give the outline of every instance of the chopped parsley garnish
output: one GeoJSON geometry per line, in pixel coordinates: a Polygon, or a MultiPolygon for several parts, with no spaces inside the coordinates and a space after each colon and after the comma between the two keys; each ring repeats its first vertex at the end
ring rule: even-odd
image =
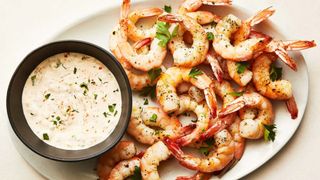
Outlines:
{"type": "Polygon", "coordinates": [[[264,132],[264,140],[267,141],[272,141],[272,143],[275,139],[276,134],[275,132],[276,126],[275,124],[271,125],[265,125],[264,123],[264,129],[265,127],[264,132]]]}
{"type": "Polygon", "coordinates": [[[117,104],[111,104],[113,105],[108,105],[108,108],[110,112],[114,112],[116,105],[117,104]]]}
{"type": "Polygon", "coordinates": [[[36,85],[35,84],[36,75],[32,75],[34,76],[31,76],[32,86],[36,85]]]}
{"type": "Polygon", "coordinates": [[[201,75],[204,73],[200,70],[196,68],[192,68],[190,72],[189,73],[189,77],[196,79],[198,78],[195,76],[201,75]]]}
{"type": "Polygon", "coordinates": [[[60,60],[58,60],[58,62],[56,64],[56,68],[59,68],[61,66],[65,69],[67,68],[62,64],[60,60]]]}
{"type": "Polygon", "coordinates": [[[142,89],[140,93],[141,96],[146,96],[150,95],[150,96],[153,100],[156,96],[156,85],[152,86],[147,86],[142,89]]]}
{"type": "Polygon", "coordinates": [[[280,67],[276,67],[275,64],[272,64],[270,70],[270,78],[273,82],[274,81],[281,79],[282,75],[282,68],[280,67]]]}
{"type": "Polygon", "coordinates": [[[165,5],[164,8],[165,12],[170,13],[171,13],[172,10],[171,6],[165,5]]]}
{"type": "Polygon", "coordinates": [[[199,150],[200,153],[205,155],[206,156],[210,155],[209,154],[209,147],[200,147],[199,150]]]}
{"type": "Polygon", "coordinates": [[[156,37],[159,41],[159,43],[158,45],[162,47],[165,47],[172,37],[173,37],[177,36],[178,32],[178,26],[175,27],[172,33],[173,34],[170,34],[169,29],[170,25],[168,23],[160,21],[158,21],[156,25],[156,37]]]}
{"type": "Polygon", "coordinates": [[[49,93],[45,95],[45,99],[47,100],[50,96],[52,94],[49,93]]]}
{"type": "Polygon", "coordinates": [[[110,114],[106,112],[103,112],[103,115],[106,117],[108,117],[110,114]]]}
{"type": "Polygon", "coordinates": [[[114,116],[116,116],[118,112],[117,109],[114,114],[114,116]]]}
{"type": "Polygon", "coordinates": [[[35,114],[31,113],[29,114],[33,116],[35,114]]]}
{"type": "Polygon", "coordinates": [[[82,83],[81,82],[80,87],[84,89],[83,95],[86,95],[88,90],[89,90],[88,87],[86,83],[82,83]]]}
{"type": "Polygon", "coordinates": [[[60,116],[58,116],[55,118],[59,121],[60,120],[60,116]]]}
{"type": "Polygon", "coordinates": [[[226,94],[231,95],[237,97],[239,97],[243,95],[244,93],[244,91],[239,91],[241,92],[229,92],[226,94]]]}
{"type": "Polygon", "coordinates": [[[245,70],[249,67],[249,63],[247,62],[238,62],[236,63],[237,67],[237,73],[240,74],[244,73],[245,70]]]}
{"type": "Polygon", "coordinates": [[[96,100],[98,95],[96,94],[94,94],[94,99],[96,100]]]}
{"type": "Polygon", "coordinates": [[[214,138],[209,138],[204,141],[208,146],[212,146],[215,142],[214,138]]]}
{"type": "Polygon", "coordinates": [[[214,34],[211,32],[207,32],[207,39],[209,40],[213,40],[214,38],[214,34]]]}
{"type": "Polygon", "coordinates": [[[77,73],[77,69],[78,68],[74,67],[73,72],[73,74],[76,74],[77,73]]]}
{"type": "Polygon", "coordinates": [[[43,133],[43,140],[49,140],[49,137],[47,133],[43,133]]]}
{"type": "Polygon", "coordinates": [[[142,177],[140,167],[136,166],[135,167],[134,174],[126,179],[130,180],[142,180],[142,177]]]}
{"type": "Polygon", "coordinates": [[[162,71],[161,68],[154,68],[156,69],[152,69],[148,71],[148,74],[151,80],[151,82],[152,82],[159,77],[162,71]]]}
{"type": "Polygon", "coordinates": [[[144,103],[144,105],[148,105],[149,103],[148,98],[145,98],[144,103]]]}
{"type": "Polygon", "coordinates": [[[195,123],[199,120],[196,119],[192,119],[191,122],[195,123]]]}
{"type": "Polygon", "coordinates": [[[152,114],[152,115],[149,120],[152,122],[156,122],[157,118],[157,114],[152,114]]]}

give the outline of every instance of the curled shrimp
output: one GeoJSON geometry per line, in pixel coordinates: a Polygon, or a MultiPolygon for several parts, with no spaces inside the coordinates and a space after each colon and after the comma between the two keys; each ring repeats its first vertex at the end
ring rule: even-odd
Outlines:
{"type": "Polygon", "coordinates": [[[162,21],[174,23],[179,23],[183,28],[191,33],[193,37],[193,42],[191,46],[192,47],[188,47],[183,40],[183,37],[181,32],[175,37],[170,40],[168,46],[170,50],[173,55],[174,63],[175,66],[188,67],[193,67],[200,64],[205,60],[209,45],[206,33],[199,23],[192,18],[188,16],[184,15],[176,15],[168,14],[160,17],[159,16],[159,20],[162,21]]]}
{"type": "Polygon", "coordinates": [[[132,136],[139,142],[144,144],[148,144],[150,145],[166,137],[176,138],[181,132],[181,124],[178,119],[174,117],[170,117],[163,112],[160,108],[156,107],[148,107],[143,109],[141,108],[133,107],[133,109],[127,132],[132,136]],[[161,129],[161,130],[154,129],[151,127],[157,127],[161,129]]]}
{"type": "Polygon", "coordinates": [[[159,8],[147,8],[139,10],[138,10],[131,12],[128,16],[129,21],[128,22],[128,38],[134,41],[139,41],[146,38],[154,38],[156,34],[156,28],[157,27],[153,26],[149,29],[139,29],[135,24],[142,18],[150,17],[154,16],[158,16],[162,14],[163,12],[163,10],[159,8]]]}
{"type": "Polygon", "coordinates": [[[168,138],[164,140],[164,142],[167,146],[173,155],[180,163],[182,165],[185,167],[190,169],[208,173],[217,171],[221,170],[229,164],[234,157],[234,151],[235,149],[231,134],[226,130],[222,130],[214,136],[215,140],[215,144],[217,148],[214,151],[210,152],[208,156],[203,158],[196,157],[189,154],[183,152],[178,145],[172,140],[168,139],[168,138]]]}
{"type": "Polygon", "coordinates": [[[212,176],[212,174],[208,173],[197,172],[197,173],[191,176],[180,176],[175,179],[177,180],[209,180],[212,176]]]}
{"type": "Polygon", "coordinates": [[[195,142],[200,139],[201,134],[208,128],[209,122],[209,112],[208,108],[206,104],[200,104],[193,100],[190,96],[186,95],[182,95],[178,98],[180,99],[180,103],[179,110],[175,112],[178,114],[181,114],[188,111],[191,111],[195,113],[197,117],[196,128],[189,134],[179,138],[175,141],[180,145],[185,146],[195,142]]]}
{"type": "Polygon", "coordinates": [[[233,0],[186,0],[182,5],[179,10],[179,13],[190,12],[196,11],[198,9],[204,4],[207,5],[231,5],[232,1],[233,0]]]}
{"type": "Polygon", "coordinates": [[[240,129],[240,135],[243,137],[250,139],[258,139],[262,137],[264,133],[264,125],[273,125],[274,115],[271,102],[266,98],[259,94],[254,92],[251,93],[246,93],[232,102],[227,105],[228,106],[224,108],[220,111],[219,116],[222,117],[231,113],[235,112],[244,107],[254,108],[258,109],[258,114],[256,118],[254,119],[246,119],[241,121],[239,129],[240,129]]]}
{"type": "Polygon", "coordinates": [[[225,16],[222,20],[217,23],[215,30],[215,37],[213,41],[213,45],[214,49],[221,57],[225,59],[239,62],[240,61],[245,61],[249,60],[253,58],[255,54],[263,50],[266,46],[270,39],[262,38],[251,38],[244,41],[236,45],[231,44],[231,38],[232,34],[238,31],[241,26],[242,21],[234,15],[230,14],[230,15],[225,16]]]}
{"type": "Polygon", "coordinates": [[[189,82],[198,88],[204,90],[205,98],[209,108],[212,117],[216,117],[216,113],[217,105],[215,95],[213,91],[209,87],[212,81],[206,74],[199,70],[196,76],[192,76],[193,69],[189,68],[185,68],[171,67],[166,70],[166,72],[162,73],[157,83],[156,90],[157,99],[163,110],[168,113],[174,112],[178,110],[180,105],[180,100],[178,95],[176,91],[176,87],[183,82],[189,82]]]}
{"type": "Polygon", "coordinates": [[[171,153],[167,147],[162,141],[158,141],[158,142],[149,147],[145,152],[142,158],[141,159],[141,174],[143,179],[154,180],[159,180],[160,178],[157,168],[159,166],[160,162],[166,160],[170,157],[171,153]]]}
{"type": "Polygon", "coordinates": [[[116,146],[109,151],[104,154],[98,159],[97,170],[98,175],[100,179],[108,179],[111,172],[114,166],[119,162],[123,160],[127,160],[134,157],[136,153],[136,148],[133,142],[129,141],[120,141],[116,146]]]}
{"type": "Polygon", "coordinates": [[[221,17],[208,11],[196,11],[194,12],[190,12],[186,13],[186,15],[194,19],[201,25],[210,24],[208,23],[216,22],[216,23],[221,20],[221,17]]]}
{"type": "MultiPolygon", "coordinates": [[[[108,179],[111,180],[123,180],[132,175],[133,175],[136,169],[136,168],[140,168],[140,158],[136,157],[134,157],[128,160],[124,160],[118,163],[112,170],[108,179]]],[[[102,178],[99,179],[103,180],[102,178]]]]}

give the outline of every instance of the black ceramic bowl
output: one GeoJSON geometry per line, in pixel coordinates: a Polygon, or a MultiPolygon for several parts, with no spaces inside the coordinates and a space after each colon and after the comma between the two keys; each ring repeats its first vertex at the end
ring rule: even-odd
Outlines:
{"type": "Polygon", "coordinates": [[[111,148],[121,139],[125,132],[131,115],[132,103],[132,94],[129,82],[125,73],[121,65],[117,61],[114,56],[100,47],[86,42],[78,41],[62,41],[58,42],[54,42],[43,46],[35,50],[25,57],[14,73],[9,85],[7,93],[7,111],[10,123],[14,131],[23,143],[33,151],[42,156],[54,160],[70,162],[85,160],[95,157],[107,151],[111,148]],[[77,52],[92,56],[101,61],[114,75],[120,87],[122,102],[122,109],[120,119],[112,134],[104,141],[96,145],[86,149],[80,150],[64,150],[49,145],[44,142],[35,135],[29,126],[23,113],[22,100],[22,94],[25,83],[32,71],[44,60],[49,57],[62,52],[77,52]]]}

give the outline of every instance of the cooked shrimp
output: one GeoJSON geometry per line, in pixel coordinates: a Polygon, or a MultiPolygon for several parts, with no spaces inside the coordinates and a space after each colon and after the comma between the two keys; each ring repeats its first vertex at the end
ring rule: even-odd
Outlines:
{"type": "Polygon", "coordinates": [[[216,23],[221,20],[221,17],[212,13],[213,12],[205,11],[196,11],[194,12],[190,12],[186,13],[186,15],[194,19],[201,25],[210,24],[208,23],[216,22],[216,23]]]}
{"type": "Polygon", "coordinates": [[[216,117],[216,112],[217,106],[214,92],[210,90],[211,79],[205,74],[201,71],[196,69],[172,67],[167,69],[167,71],[161,74],[159,79],[157,83],[156,89],[157,99],[162,108],[165,112],[170,113],[178,110],[180,105],[180,100],[178,95],[176,92],[176,88],[180,83],[185,82],[189,82],[198,88],[204,90],[205,98],[211,113],[211,116],[216,117]]]}
{"type": "Polygon", "coordinates": [[[201,158],[193,156],[189,154],[184,153],[176,143],[168,138],[164,140],[165,143],[174,156],[180,163],[183,166],[193,170],[197,170],[201,172],[213,172],[218,171],[224,168],[234,157],[234,152],[235,150],[234,143],[230,134],[227,130],[222,130],[214,136],[215,138],[215,144],[217,147],[214,151],[210,152],[208,156],[204,158],[201,158]]]}
{"type": "MultiPolygon", "coordinates": [[[[184,28],[183,32],[179,32],[177,36],[171,39],[168,45],[170,50],[173,55],[174,63],[175,66],[188,67],[193,67],[200,64],[205,60],[208,50],[209,44],[206,33],[204,30],[194,19],[184,15],[176,15],[168,14],[163,16],[159,17],[159,20],[167,22],[171,22],[178,23],[184,28]],[[189,31],[192,34],[193,40],[191,47],[188,47],[183,40],[183,34],[185,30],[189,31]]],[[[178,28],[181,29],[183,28],[178,28]]]]}
{"type": "Polygon", "coordinates": [[[245,146],[245,140],[241,135],[240,126],[241,120],[237,115],[234,121],[228,128],[229,131],[233,138],[233,139],[235,146],[235,151],[234,156],[237,161],[240,160],[244,152],[245,146]]]}
{"type": "Polygon", "coordinates": [[[133,107],[131,118],[127,132],[137,140],[141,143],[151,145],[165,137],[176,138],[181,132],[181,126],[180,122],[177,118],[168,116],[157,107],[148,107],[143,109],[141,108],[133,107]],[[157,127],[161,129],[161,130],[154,129],[151,127],[157,127]]]}
{"type": "Polygon", "coordinates": [[[239,67],[239,66],[248,66],[248,64],[246,65],[239,64],[239,62],[230,61],[226,61],[228,71],[229,75],[232,79],[235,82],[240,86],[245,86],[252,80],[253,74],[251,70],[250,70],[246,67],[245,68],[243,71],[238,71],[239,67]]]}
{"type": "Polygon", "coordinates": [[[126,40],[124,41],[118,42],[118,47],[124,59],[128,62],[135,68],[142,71],[148,71],[154,68],[156,68],[160,67],[165,57],[167,52],[165,47],[160,46],[159,43],[160,41],[156,38],[153,39],[150,48],[149,52],[146,54],[138,54],[130,44],[127,40],[128,28],[128,21],[129,20],[125,19],[120,22],[120,25],[122,40],[126,40]]]}
{"type": "MultiPolygon", "coordinates": [[[[123,180],[132,175],[133,175],[137,167],[139,168],[140,166],[140,159],[137,157],[135,157],[128,160],[124,160],[118,163],[112,170],[108,179],[111,180],[123,180]]],[[[99,178],[102,180],[104,179],[99,178]]]]}
{"type": "Polygon", "coordinates": [[[230,15],[225,16],[222,20],[218,22],[215,29],[216,29],[215,37],[213,41],[213,46],[216,52],[223,58],[228,60],[237,61],[246,61],[252,59],[256,53],[257,53],[263,50],[269,41],[269,39],[261,38],[251,38],[244,41],[236,45],[232,45],[231,42],[230,37],[231,39],[232,34],[239,30],[239,27],[240,29],[242,23],[240,19],[235,16],[230,14],[230,15]]]}
{"type": "Polygon", "coordinates": [[[206,57],[208,62],[210,65],[214,75],[216,79],[220,82],[224,81],[223,80],[223,75],[224,73],[221,67],[220,66],[219,61],[217,55],[213,50],[209,50],[209,51],[206,57]]]}
{"type": "Polygon", "coordinates": [[[161,15],[163,12],[163,10],[159,8],[145,8],[147,9],[143,9],[134,11],[128,15],[128,20],[129,18],[128,25],[128,35],[129,39],[134,40],[132,41],[137,41],[150,37],[150,38],[154,38],[156,34],[156,27],[154,26],[148,29],[140,29],[135,25],[140,19],[148,17],[157,16],[161,15]]]}
{"type": "Polygon", "coordinates": [[[129,141],[120,141],[116,146],[109,151],[104,154],[98,159],[97,170],[98,175],[100,179],[108,179],[111,172],[114,166],[120,161],[129,159],[135,156],[136,152],[136,148],[133,142],[129,141]]]}
{"type": "Polygon", "coordinates": [[[269,125],[273,124],[274,116],[274,115],[271,102],[266,98],[259,94],[254,92],[250,93],[246,93],[232,102],[227,105],[228,106],[224,108],[220,111],[219,116],[222,117],[231,113],[235,112],[244,107],[255,108],[259,110],[257,117],[254,119],[246,119],[241,121],[240,126],[240,135],[243,137],[250,139],[258,139],[262,137],[264,133],[264,125],[269,125]]]}
{"type": "Polygon", "coordinates": [[[159,166],[160,162],[166,160],[170,157],[171,153],[167,147],[162,141],[158,141],[158,142],[149,147],[145,152],[142,158],[141,159],[141,165],[140,163],[142,177],[143,179],[152,180],[159,180],[160,178],[157,168],[159,166]]]}
{"type": "Polygon", "coordinates": [[[204,95],[203,91],[195,86],[191,86],[188,91],[189,96],[192,98],[198,103],[202,102],[205,98],[204,95]]]}
{"type": "Polygon", "coordinates": [[[179,10],[179,13],[187,12],[191,12],[195,11],[200,8],[203,4],[210,5],[231,5],[232,1],[233,0],[186,0],[184,2],[179,10]]]}
{"type": "Polygon", "coordinates": [[[180,176],[175,179],[177,180],[209,180],[212,176],[212,174],[208,173],[197,172],[197,173],[191,176],[180,176]]]}
{"type": "Polygon", "coordinates": [[[189,96],[185,95],[182,95],[179,97],[180,101],[179,110],[175,112],[177,113],[175,114],[181,114],[188,111],[191,111],[195,113],[197,117],[196,127],[191,133],[176,140],[177,143],[183,146],[185,146],[195,142],[200,139],[201,134],[207,129],[209,124],[210,114],[208,108],[206,104],[200,104],[195,101],[189,96]]]}

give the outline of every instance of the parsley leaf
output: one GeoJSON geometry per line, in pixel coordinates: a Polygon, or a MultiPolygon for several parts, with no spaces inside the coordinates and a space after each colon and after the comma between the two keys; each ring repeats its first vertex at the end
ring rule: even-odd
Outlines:
{"type": "Polygon", "coordinates": [[[89,90],[87,84],[86,83],[82,83],[81,82],[80,87],[83,88],[88,91],[89,90]]]}
{"type": "Polygon", "coordinates": [[[108,105],[108,108],[110,112],[114,112],[116,105],[117,104],[111,104],[113,105],[108,105]]]}
{"type": "Polygon", "coordinates": [[[152,115],[149,120],[152,122],[156,122],[157,118],[157,114],[152,114],[152,115]]]}
{"type": "Polygon", "coordinates": [[[43,140],[49,140],[49,137],[47,133],[43,133],[43,140]]]}
{"type": "Polygon", "coordinates": [[[209,138],[204,141],[208,146],[212,146],[215,142],[214,138],[209,138]]]}
{"type": "Polygon", "coordinates": [[[264,129],[265,127],[264,132],[264,140],[267,141],[272,141],[272,143],[275,139],[276,134],[275,132],[276,126],[275,124],[271,125],[265,125],[264,123],[264,129]]]}
{"type": "Polygon", "coordinates": [[[145,97],[144,104],[144,105],[148,105],[149,103],[148,99],[146,98],[145,97]]]}
{"type": "Polygon", "coordinates": [[[162,71],[161,68],[155,68],[148,71],[149,78],[150,76],[151,82],[152,82],[159,77],[162,71]]]}
{"type": "Polygon", "coordinates": [[[74,74],[76,74],[77,70],[76,66],[75,68],[74,66],[73,73],[74,74]]]}
{"type": "Polygon", "coordinates": [[[236,63],[237,67],[237,73],[240,74],[244,73],[244,72],[247,68],[249,65],[249,63],[247,62],[238,62],[236,63]]]}
{"type": "Polygon", "coordinates": [[[156,85],[152,86],[147,86],[142,89],[140,93],[141,96],[146,96],[150,95],[150,96],[153,100],[156,96],[156,85]]]}
{"type": "Polygon", "coordinates": [[[276,67],[275,64],[272,64],[270,70],[270,78],[273,82],[274,81],[281,79],[282,75],[282,68],[280,67],[276,67]]]}
{"type": "Polygon", "coordinates": [[[140,167],[136,166],[135,167],[134,174],[126,179],[133,180],[142,180],[142,177],[140,167]]]}
{"type": "Polygon", "coordinates": [[[171,13],[172,10],[171,6],[165,5],[164,8],[165,12],[170,13],[171,13]]]}
{"type": "Polygon", "coordinates": [[[209,40],[213,40],[214,38],[214,36],[212,32],[207,32],[207,39],[209,40]]]}
{"type": "Polygon", "coordinates": [[[106,112],[103,112],[104,117],[108,117],[110,114],[106,112]]]}
{"type": "Polygon", "coordinates": [[[210,155],[209,154],[209,147],[200,147],[199,150],[200,153],[205,155],[206,156],[210,155]]]}
{"type": "Polygon", "coordinates": [[[96,100],[98,95],[96,94],[94,94],[94,99],[96,100]]]}
{"type": "Polygon", "coordinates": [[[195,77],[204,73],[200,70],[196,68],[192,68],[188,75],[189,75],[189,77],[196,79],[198,79],[195,77]]]}
{"type": "Polygon", "coordinates": [[[244,93],[244,91],[240,91],[242,92],[229,92],[226,94],[231,95],[237,97],[242,96],[244,93]]]}
{"type": "Polygon", "coordinates": [[[171,36],[174,37],[176,37],[178,35],[179,25],[177,25],[172,32],[171,36]]]}
{"type": "Polygon", "coordinates": [[[34,86],[36,77],[36,75],[32,75],[34,76],[31,76],[32,86],[34,86]]]}

